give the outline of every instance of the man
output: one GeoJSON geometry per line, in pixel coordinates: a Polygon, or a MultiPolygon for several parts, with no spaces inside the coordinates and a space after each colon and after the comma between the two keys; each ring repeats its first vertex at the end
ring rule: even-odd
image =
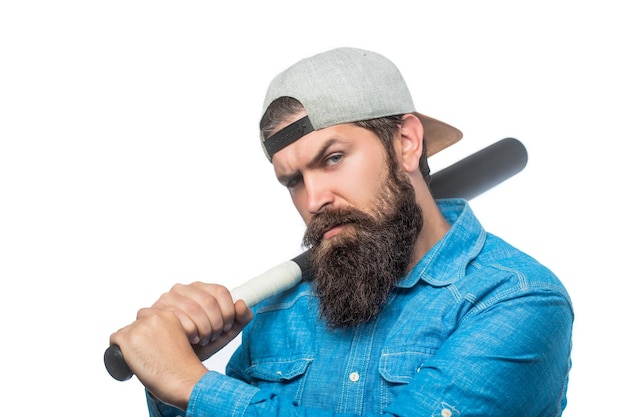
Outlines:
{"type": "Polygon", "coordinates": [[[131,369],[147,389],[150,415],[227,416],[377,416],[558,416],[563,412],[570,360],[573,311],[567,292],[557,278],[537,261],[484,230],[465,201],[457,199],[435,201],[430,193],[427,157],[460,140],[461,132],[446,124],[416,112],[408,89],[395,65],[377,53],[351,48],[339,48],[302,60],[278,75],[268,87],[261,124],[262,144],[280,182],[287,188],[307,227],[303,242],[310,251],[310,273],[295,287],[256,306],[254,312],[220,285],[199,283],[175,286],[150,308],[140,310],[136,322],[112,335],[111,342],[119,345],[131,369]],[[202,362],[233,339],[243,328],[242,343],[227,365],[226,376],[206,369],[202,362]]]}

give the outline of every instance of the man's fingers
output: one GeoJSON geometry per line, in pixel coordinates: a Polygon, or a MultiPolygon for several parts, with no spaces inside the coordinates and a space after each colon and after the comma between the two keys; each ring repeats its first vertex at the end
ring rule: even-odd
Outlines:
{"type": "MultiPolygon", "coordinates": [[[[222,285],[195,282],[189,285],[175,284],[169,292],[164,294],[153,304],[152,308],[174,312],[178,317],[192,344],[200,343],[205,345],[214,340],[223,332],[231,329],[235,319],[235,308],[229,291],[222,285]]],[[[140,311],[141,315],[150,314],[150,311],[140,311]]]]}
{"type": "Polygon", "coordinates": [[[253,311],[247,306],[243,300],[238,300],[235,305],[236,316],[230,329],[226,330],[226,329],[207,343],[201,343],[195,346],[194,345],[194,350],[200,359],[203,361],[207,359],[220,350],[234,339],[241,331],[253,318],[253,311]]]}

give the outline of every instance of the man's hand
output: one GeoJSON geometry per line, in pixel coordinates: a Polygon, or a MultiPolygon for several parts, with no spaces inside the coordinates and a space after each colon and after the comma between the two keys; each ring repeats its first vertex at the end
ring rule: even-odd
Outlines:
{"type": "Polygon", "coordinates": [[[143,318],[162,310],[173,312],[179,320],[184,329],[191,344],[196,346],[196,350],[201,360],[205,360],[224,346],[234,338],[252,318],[252,313],[243,302],[234,304],[229,290],[221,285],[197,282],[187,285],[177,284],[168,292],[162,295],[150,309],[143,309],[138,312],[137,319],[143,318]]]}
{"type": "Polygon", "coordinates": [[[193,388],[197,382],[207,371],[202,362],[228,344],[252,320],[252,312],[241,300],[234,304],[229,292],[224,286],[197,282],[189,285],[176,284],[169,292],[162,295],[152,307],[139,310],[136,321],[111,335],[110,342],[119,345],[128,365],[137,377],[150,392],[162,401],[185,410],[193,388]]]}

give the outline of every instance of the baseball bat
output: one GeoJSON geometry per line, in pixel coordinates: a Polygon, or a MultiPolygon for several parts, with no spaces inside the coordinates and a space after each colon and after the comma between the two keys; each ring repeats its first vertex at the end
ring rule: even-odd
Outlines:
{"type": "MultiPolygon", "coordinates": [[[[484,192],[517,173],[524,168],[527,162],[527,153],[525,147],[519,140],[512,138],[505,138],[487,147],[432,175],[430,184],[431,192],[435,198],[449,198],[453,197],[464,198],[468,200],[484,192]]],[[[248,306],[252,307],[268,297],[278,294],[296,285],[308,271],[307,250],[301,254],[290,260],[280,264],[238,286],[231,291],[233,300],[243,299],[248,306]]],[[[125,381],[132,377],[133,373],[126,363],[118,345],[113,344],[106,349],[104,356],[105,367],[111,376],[118,381],[125,381]]]]}

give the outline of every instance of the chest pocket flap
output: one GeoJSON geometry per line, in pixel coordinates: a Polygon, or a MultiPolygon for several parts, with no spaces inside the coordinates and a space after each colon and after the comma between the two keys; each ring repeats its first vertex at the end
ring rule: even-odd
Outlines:
{"type": "Polygon", "coordinates": [[[434,355],[433,349],[423,348],[425,349],[413,347],[414,348],[407,349],[400,351],[383,351],[379,365],[379,371],[383,379],[390,383],[403,384],[409,383],[415,374],[419,371],[421,367],[428,359],[434,355]]]}
{"type": "Polygon", "coordinates": [[[303,359],[287,360],[269,360],[265,362],[259,362],[253,365],[246,370],[246,373],[253,378],[271,382],[290,381],[306,373],[306,371],[313,359],[311,358],[301,358],[303,359]]]}

